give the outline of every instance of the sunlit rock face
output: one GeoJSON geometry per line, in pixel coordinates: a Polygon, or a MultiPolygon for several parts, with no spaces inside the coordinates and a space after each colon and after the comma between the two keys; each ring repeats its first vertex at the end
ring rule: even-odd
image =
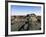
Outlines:
{"type": "MultiPolygon", "coordinates": [[[[31,17],[29,14],[29,23],[30,27],[29,25],[29,30],[39,30],[41,26],[40,27],[41,23],[39,21],[38,23],[38,18],[40,18],[41,17],[37,17],[35,14],[31,14],[31,17]]],[[[39,19],[39,20],[40,20],[41,19],[39,19]]]]}
{"type": "Polygon", "coordinates": [[[41,16],[38,16],[34,14],[28,14],[25,16],[11,16],[11,31],[21,31],[34,30],[40,30],[41,28],[41,16]]]}

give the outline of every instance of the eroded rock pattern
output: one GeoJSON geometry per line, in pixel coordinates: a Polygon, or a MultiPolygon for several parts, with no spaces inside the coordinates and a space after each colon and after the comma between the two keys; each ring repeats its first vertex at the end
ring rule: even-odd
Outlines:
{"type": "Polygon", "coordinates": [[[20,31],[33,30],[41,30],[41,16],[37,16],[34,14],[29,14],[26,16],[11,16],[11,31],[20,31]]]}

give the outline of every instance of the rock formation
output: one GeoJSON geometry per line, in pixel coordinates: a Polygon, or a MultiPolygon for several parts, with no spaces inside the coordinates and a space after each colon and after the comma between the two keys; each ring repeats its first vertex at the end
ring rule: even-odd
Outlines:
{"type": "Polygon", "coordinates": [[[38,16],[34,14],[29,14],[25,16],[11,16],[11,31],[21,31],[34,30],[41,30],[41,16],[38,16]]]}

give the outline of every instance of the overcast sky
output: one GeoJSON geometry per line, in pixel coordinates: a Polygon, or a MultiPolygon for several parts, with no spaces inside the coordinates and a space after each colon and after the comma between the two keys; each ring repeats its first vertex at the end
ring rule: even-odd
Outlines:
{"type": "Polygon", "coordinates": [[[12,15],[25,15],[35,13],[36,15],[40,15],[41,11],[41,6],[23,6],[15,5],[11,5],[11,9],[12,15]]]}

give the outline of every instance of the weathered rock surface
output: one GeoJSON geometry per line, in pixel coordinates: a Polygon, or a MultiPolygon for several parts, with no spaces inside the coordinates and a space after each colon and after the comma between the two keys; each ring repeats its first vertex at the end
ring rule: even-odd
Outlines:
{"type": "Polygon", "coordinates": [[[33,30],[40,30],[41,28],[41,16],[38,16],[34,14],[30,14],[26,16],[11,16],[11,31],[20,31],[33,30]]]}

